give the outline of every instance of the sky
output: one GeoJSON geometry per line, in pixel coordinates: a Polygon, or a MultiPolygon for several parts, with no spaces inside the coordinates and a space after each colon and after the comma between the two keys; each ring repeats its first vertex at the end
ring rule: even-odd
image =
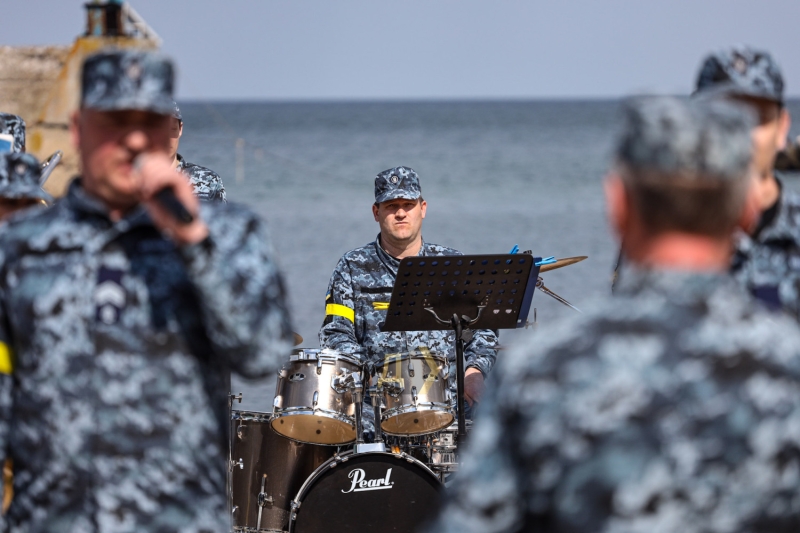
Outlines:
{"type": "MultiPolygon", "coordinates": [[[[730,44],[744,43],[770,50],[783,69],[789,96],[800,96],[800,55],[797,41],[800,0],[293,0],[132,0],[131,4],[163,39],[163,50],[176,60],[180,74],[177,95],[180,100],[529,99],[538,98],[611,98],[637,93],[690,93],[702,57],[711,51],[730,44]]],[[[68,44],[85,28],[83,0],[30,0],[4,3],[0,45],[68,44]]]]}

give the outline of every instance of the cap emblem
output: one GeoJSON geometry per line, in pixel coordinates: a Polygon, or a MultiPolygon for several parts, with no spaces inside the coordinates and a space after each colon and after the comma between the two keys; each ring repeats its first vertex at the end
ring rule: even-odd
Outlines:
{"type": "Polygon", "coordinates": [[[141,76],[142,72],[142,68],[138,62],[132,62],[128,67],[126,71],[127,77],[137,82],[141,76]]]}
{"type": "Polygon", "coordinates": [[[398,183],[399,179],[400,178],[396,175],[392,175],[390,178],[390,182],[393,184],[394,184],[398,183]]]}
{"type": "Polygon", "coordinates": [[[734,59],[733,66],[734,70],[743,75],[747,69],[747,62],[742,56],[738,56],[734,59]]]}
{"type": "Polygon", "coordinates": [[[27,170],[27,166],[22,163],[18,163],[15,168],[15,172],[20,175],[25,173],[27,170]]]}

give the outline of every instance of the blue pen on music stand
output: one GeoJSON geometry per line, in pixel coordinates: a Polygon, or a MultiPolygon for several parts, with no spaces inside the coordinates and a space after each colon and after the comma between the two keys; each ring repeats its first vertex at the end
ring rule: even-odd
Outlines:
{"type": "Polygon", "coordinates": [[[557,261],[554,256],[552,256],[544,258],[538,262],[535,263],[535,266],[541,266],[556,263],[557,261]]]}
{"type": "Polygon", "coordinates": [[[518,244],[515,244],[509,253],[510,254],[516,254],[519,252],[519,248],[518,244]]]}

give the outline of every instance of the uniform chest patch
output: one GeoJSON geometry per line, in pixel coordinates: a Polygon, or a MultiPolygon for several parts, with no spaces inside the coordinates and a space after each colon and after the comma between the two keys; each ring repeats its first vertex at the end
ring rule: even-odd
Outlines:
{"type": "Polygon", "coordinates": [[[98,281],[93,294],[93,299],[96,311],[96,320],[107,325],[111,325],[118,322],[126,303],[126,294],[121,282],[123,273],[121,270],[111,269],[102,266],[98,275],[98,281]]]}

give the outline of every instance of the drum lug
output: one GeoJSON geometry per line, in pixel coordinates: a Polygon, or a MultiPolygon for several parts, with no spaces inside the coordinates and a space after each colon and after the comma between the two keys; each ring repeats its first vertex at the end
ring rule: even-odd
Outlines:
{"type": "Polygon", "coordinates": [[[319,391],[315,391],[313,395],[312,406],[314,408],[316,408],[318,404],[319,395],[319,391]]]}
{"type": "MultiPolygon", "coordinates": [[[[292,500],[291,503],[291,509],[293,512],[299,510],[299,509],[301,506],[301,502],[294,500],[292,500]]],[[[295,517],[292,518],[296,518],[296,515],[295,517]]]]}
{"type": "Polygon", "coordinates": [[[240,440],[244,440],[243,439],[244,428],[241,423],[237,426],[236,431],[237,438],[240,440]]]}
{"type": "Polygon", "coordinates": [[[417,394],[417,390],[416,386],[412,386],[412,395],[413,403],[416,408],[417,405],[418,396],[417,394]]]}
{"type": "Polygon", "coordinates": [[[322,358],[321,357],[317,359],[317,366],[316,371],[318,375],[321,375],[323,362],[322,358]]]}
{"type": "Polygon", "coordinates": [[[274,505],[274,499],[270,496],[263,492],[259,492],[257,499],[257,504],[261,507],[265,507],[274,505]]]}
{"type": "Polygon", "coordinates": [[[415,372],[413,364],[413,361],[409,359],[408,364],[408,373],[410,377],[414,377],[415,376],[415,372]]]}
{"type": "Polygon", "coordinates": [[[238,465],[240,469],[243,469],[243,462],[242,458],[240,458],[236,461],[231,460],[230,465],[230,472],[234,471],[235,467],[238,465]]]}
{"type": "Polygon", "coordinates": [[[238,400],[238,403],[241,403],[243,397],[242,393],[238,393],[237,395],[230,393],[229,396],[229,408],[232,407],[234,400],[238,400]]]}

